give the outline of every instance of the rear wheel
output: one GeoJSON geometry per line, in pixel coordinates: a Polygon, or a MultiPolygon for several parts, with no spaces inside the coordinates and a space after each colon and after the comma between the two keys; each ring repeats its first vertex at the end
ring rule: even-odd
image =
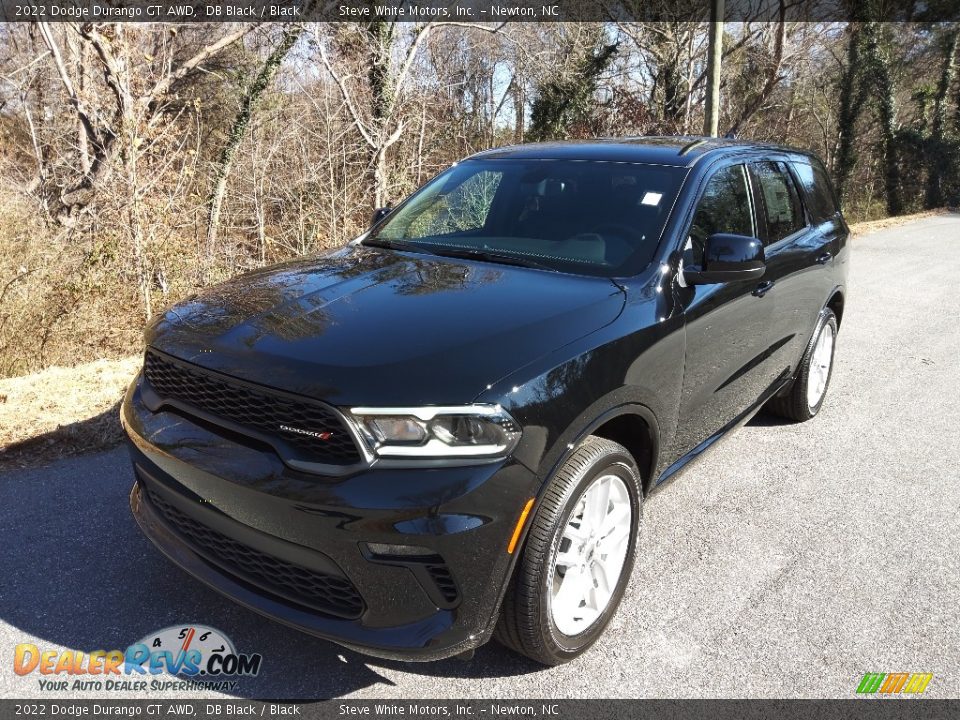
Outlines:
{"type": "Polygon", "coordinates": [[[571,660],[589,648],[599,638],[620,603],[633,566],[641,505],[641,479],[633,458],[625,448],[609,440],[591,436],[582,443],[551,480],[540,501],[505,599],[495,636],[504,645],[539,662],[552,666],[571,660]]]}
{"type": "Polygon", "coordinates": [[[824,401],[832,373],[837,327],[836,317],[830,309],[824,309],[819,318],[817,327],[805,354],[796,378],[789,392],[782,397],[775,397],[768,403],[767,408],[776,414],[795,421],[804,421],[812,418],[818,413],[824,401]]]}

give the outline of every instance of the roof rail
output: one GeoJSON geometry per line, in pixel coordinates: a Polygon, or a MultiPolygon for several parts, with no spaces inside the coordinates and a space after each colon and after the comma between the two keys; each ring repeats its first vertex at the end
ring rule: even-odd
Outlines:
{"type": "Polygon", "coordinates": [[[690,151],[699,146],[706,143],[708,139],[706,138],[699,138],[683,146],[678,153],[679,156],[683,156],[690,151]]]}

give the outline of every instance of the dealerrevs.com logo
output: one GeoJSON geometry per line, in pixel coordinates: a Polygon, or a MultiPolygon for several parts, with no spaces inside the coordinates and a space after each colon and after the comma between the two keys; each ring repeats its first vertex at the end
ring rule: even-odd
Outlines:
{"type": "Polygon", "coordinates": [[[125,649],[99,650],[87,653],[79,650],[42,650],[32,643],[22,643],[15,647],[14,672],[21,676],[38,675],[39,689],[43,691],[99,691],[134,692],[197,689],[228,691],[237,689],[240,678],[256,676],[261,670],[262,655],[238,653],[230,639],[219,630],[203,625],[170,626],[148,635],[125,649]],[[170,679],[170,674],[182,679],[170,679]]]}
{"type": "Polygon", "coordinates": [[[907,694],[920,694],[924,692],[933,677],[933,673],[865,673],[856,690],[856,694],[874,694],[878,693],[882,695],[907,694]]]}

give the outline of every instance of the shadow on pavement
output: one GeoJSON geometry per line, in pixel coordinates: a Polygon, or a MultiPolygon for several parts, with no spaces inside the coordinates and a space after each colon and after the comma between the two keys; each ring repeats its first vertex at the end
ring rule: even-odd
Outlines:
{"type": "MultiPolygon", "coordinates": [[[[85,651],[125,648],[155,630],[185,623],[198,623],[218,628],[232,639],[240,652],[260,652],[264,659],[260,676],[243,681],[237,691],[241,697],[314,699],[333,698],[376,685],[393,685],[382,670],[401,671],[424,676],[462,678],[513,676],[537,671],[541,667],[492,644],[482,647],[470,663],[459,660],[411,664],[372,659],[280,625],[230,602],[173,566],[141,534],[128,508],[128,494],[133,478],[124,448],[108,452],[63,460],[42,468],[7,471],[0,475],[0,547],[4,548],[0,569],[0,621],[9,627],[0,629],[0,637],[11,653],[17,642],[35,642],[43,650],[44,643],[85,651]]],[[[10,673],[16,690],[36,692],[37,674],[19,678],[10,673]]]]}
{"type": "Polygon", "coordinates": [[[110,408],[82,420],[61,425],[53,429],[7,445],[0,450],[0,474],[17,469],[36,466],[42,463],[116,446],[123,440],[123,432],[117,420],[121,401],[117,401],[110,408]]]}
{"type": "Polygon", "coordinates": [[[787,425],[795,425],[795,421],[780,417],[765,410],[760,410],[747,424],[748,426],[759,427],[775,427],[787,425]]]}

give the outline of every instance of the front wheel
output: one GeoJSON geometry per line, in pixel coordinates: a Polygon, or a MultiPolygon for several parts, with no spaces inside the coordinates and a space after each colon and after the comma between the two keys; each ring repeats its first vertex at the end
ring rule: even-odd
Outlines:
{"type": "Polygon", "coordinates": [[[577,657],[597,641],[618,607],[632,571],[640,518],[642,493],[640,475],[631,454],[619,444],[591,435],[579,446],[550,481],[541,498],[504,602],[494,637],[504,645],[545,665],[557,665],[577,657]]]}
{"type": "Polygon", "coordinates": [[[802,361],[796,378],[790,390],[785,396],[773,398],[768,404],[768,409],[780,416],[800,422],[808,420],[815,416],[821,408],[825,398],[832,372],[835,345],[838,327],[834,313],[828,308],[823,310],[818,319],[818,324],[802,361]]]}

